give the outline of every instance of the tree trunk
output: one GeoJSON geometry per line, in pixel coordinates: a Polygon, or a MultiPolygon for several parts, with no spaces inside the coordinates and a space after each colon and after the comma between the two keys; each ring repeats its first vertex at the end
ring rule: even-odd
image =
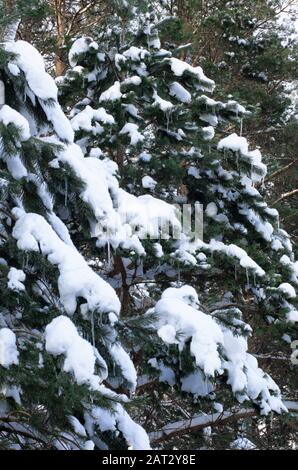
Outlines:
{"type": "Polygon", "coordinates": [[[55,11],[56,21],[57,35],[56,44],[55,67],[55,73],[56,77],[63,75],[66,65],[63,60],[64,32],[65,34],[65,0],[55,0],[55,11]]]}
{"type": "MultiPolygon", "coordinates": [[[[16,36],[20,21],[20,19],[16,18],[17,19],[13,19],[6,24],[1,32],[0,37],[0,42],[10,42],[14,41],[16,36]]],[[[6,18],[9,18],[14,8],[15,4],[15,0],[5,0],[4,3],[4,9],[3,13],[6,18]]]]}
{"type": "Polygon", "coordinates": [[[5,103],[5,86],[3,81],[1,79],[0,82],[0,111],[1,109],[5,103]]]}
{"type": "Polygon", "coordinates": [[[113,270],[109,274],[110,277],[114,277],[115,275],[120,274],[121,276],[121,287],[115,289],[120,298],[121,302],[121,315],[126,316],[129,310],[130,303],[131,299],[129,291],[129,287],[130,287],[127,283],[127,275],[125,267],[123,263],[122,257],[118,255],[113,256],[114,263],[113,270]]]}

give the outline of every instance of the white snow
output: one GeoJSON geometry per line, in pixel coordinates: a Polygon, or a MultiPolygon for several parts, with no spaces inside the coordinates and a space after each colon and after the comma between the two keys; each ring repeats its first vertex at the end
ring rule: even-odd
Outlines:
{"type": "Polygon", "coordinates": [[[121,216],[122,224],[126,225],[126,224],[133,228],[138,227],[139,229],[137,235],[139,239],[144,239],[148,235],[153,238],[157,238],[165,236],[167,239],[167,232],[164,236],[164,229],[168,229],[169,226],[173,228],[173,232],[179,231],[181,228],[180,220],[177,218],[175,206],[169,204],[150,195],[145,195],[137,197],[124,191],[120,187],[118,194],[118,212],[121,216]]]}
{"type": "Polygon", "coordinates": [[[125,79],[121,82],[121,85],[127,86],[130,85],[139,86],[142,82],[142,80],[140,76],[136,75],[129,77],[125,79]]]}
{"type": "Polygon", "coordinates": [[[118,182],[114,175],[117,170],[117,165],[110,160],[100,160],[94,157],[90,157],[84,158],[83,154],[79,146],[74,144],[64,148],[64,151],[60,152],[58,156],[59,161],[65,162],[69,164],[80,179],[85,183],[85,187],[80,195],[83,201],[87,203],[92,207],[95,217],[102,219],[104,216],[108,216],[109,212],[113,212],[113,204],[111,198],[111,194],[115,194],[118,189],[118,182]]]}
{"type": "Polygon", "coordinates": [[[61,240],[48,223],[42,216],[33,213],[23,214],[19,214],[13,230],[13,236],[17,241],[17,245],[20,250],[41,252],[48,257],[49,262],[58,266],[59,271],[58,286],[61,300],[66,312],[70,315],[74,313],[77,307],[77,298],[81,297],[85,298],[90,311],[99,311],[107,313],[112,312],[118,314],[120,309],[120,302],[112,287],[93,272],[79,252],[74,247],[67,244],[61,240]]]}
{"type": "Polygon", "coordinates": [[[196,371],[186,376],[181,378],[181,390],[186,392],[191,393],[195,396],[199,396],[203,397],[208,395],[214,390],[214,386],[212,384],[204,375],[200,369],[197,369],[196,371]]]}
{"type": "Polygon", "coordinates": [[[99,98],[100,103],[101,102],[106,101],[115,101],[121,99],[122,95],[121,91],[120,90],[120,83],[119,81],[115,81],[113,85],[102,93],[101,94],[99,98]]]}
{"type": "Polygon", "coordinates": [[[256,358],[247,353],[247,339],[240,336],[234,336],[232,332],[222,326],[224,335],[223,352],[227,359],[223,364],[224,369],[228,372],[228,381],[237,397],[240,402],[250,399],[258,403],[261,409],[261,414],[267,414],[272,410],[278,413],[286,411],[286,407],[283,405],[280,392],[275,382],[259,368],[256,358]]]}
{"type": "Polygon", "coordinates": [[[155,89],[153,95],[154,100],[153,105],[154,106],[158,107],[161,111],[166,112],[170,111],[174,106],[170,101],[165,100],[158,95],[155,89]]]}
{"type": "Polygon", "coordinates": [[[20,74],[20,70],[18,66],[15,64],[9,62],[7,65],[9,72],[14,76],[18,76],[20,74]]]}
{"type": "Polygon", "coordinates": [[[25,141],[29,139],[31,135],[30,136],[30,131],[29,124],[26,118],[23,116],[18,112],[7,105],[5,105],[1,108],[0,113],[0,122],[2,122],[6,127],[10,124],[12,124],[19,128],[20,132],[20,141],[25,141]]]}
{"type": "Polygon", "coordinates": [[[69,51],[68,57],[69,63],[71,67],[75,67],[77,65],[77,61],[75,56],[77,56],[84,53],[88,51],[90,46],[90,38],[86,37],[80,37],[80,38],[74,41],[69,51]]]}
{"type": "Polygon", "coordinates": [[[150,162],[151,158],[152,160],[152,155],[146,152],[142,152],[139,156],[139,160],[143,162],[150,162]]]}
{"type": "Polygon", "coordinates": [[[142,178],[142,187],[146,189],[154,190],[157,184],[157,181],[156,181],[151,177],[147,175],[142,178]]]}
{"type": "Polygon", "coordinates": [[[157,332],[158,335],[163,341],[164,342],[168,344],[177,344],[180,342],[176,339],[176,335],[177,333],[174,327],[174,326],[166,324],[159,328],[157,332]]]}
{"type": "Polygon", "coordinates": [[[21,40],[11,43],[7,43],[5,46],[6,50],[16,55],[16,57],[12,63],[18,66],[25,74],[29,86],[35,95],[41,99],[46,100],[50,99],[57,100],[57,88],[53,79],[46,73],[43,59],[37,50],[30,44],[21,40]]]}
{"type": "Polygon", "coordinates": [[[14,332],[8,328],[0,328],[0,365],[6,368],[14,364],[17,365],[19,362],[18,358],[19,354],[16,344],[16,336],[14,332]]]}
{"type": "Polygon", "coordinates": [[[249,439],[243,437],[239,437],[234,441],[230,444],[231,449],[244,450],[252,450],[256,449],[256,445],[252,443],[249,439]]]}
{"type": "Polygon", "coordinates": [[[87,436],[86,431],[84,427],[80,422],[75,416],[69,416],[69,421],[73,428],[76,434],[77,434],[82,437],[86,437],[87,436]]]}
{"type": "Polygon", "coordinates": [[[283,255],[280,259],[281,264],[285,265],[290,269],[291,273],[291,282],[295,283],[293,284],[298,284],[298,261],[292,262],[288,256],[287,255],[283,255]]]}
{"type": "MultiPolygon", "coordinates": [[[[20,133],[19,138],[20,138],[20,142],[28,140],[30,137],[29,123],[22,115],[8,106],[4,104],[0,111],[0,120],[6,127],[10,124],[16,125],[19,129],[20,133]]],[[[0,139],[0,158],[5,161],[8,170],[15,179],[20,179],[28,175],[26,168],[23,163],[19,153],[17,149],[15,155],[6,155],[3,151],[3,144],[1,136],[0,139]]],[[[19,148],[21,145],[19,142],[19,148]]]]}
{"type": "Polygon", "coordinates": [[[155,256],[158,258],[161,258],[164,254],[162,246],[158,243],[154,243],[153,247],[155,252],[155,256]]]}
{"type": "Polygon", "coordinates": [[[204,140],[209,141],[213,139],[215,134],[215,131],[213,126],[208,126],[206,127],[202,127],[203,135],[204,140]]]}
{"type": "Polygon", "coordinates": [[[172,72],[177,76],[180,77],[183,75],[185,71],[187,71],[196,76],[198,80],[202,82],[205,85],[212,89],[214,88],[214,81],[206,77],[201,67],[200,66],[194,67],[189,64],[188,63],[176,58],[172,58],[168,59],[168,58],[163,60],[170,64],[172,72]]]}
{"type": "Polygon", "coordinates": [[[55,356],[63,354],[65,355],[65,359],[63,367],[64,372],[72,372],[78,384],[88,384],[94,387],[100,381],[100,377],[94,375],[95,369],[96,356],[93,348],[90,343],[81,337],[72,321],[68,317],[61,315],[52,320],[47,326],[45,330],[45,346],[47,352],[55,356]]]}
{"type": "Polygon", "coordinates": [[[164,290],[161,297],[162,299],[171,298],[176,298],[183,301],[185,303],[190,306],[197,309],[200,304],[200,302],[197,293],[193,287],[188,285],[184,285],[178,288],[171,287],[164,290]]]}
{"type": "Polygon", "coordinates": [[[217,215],[218,211],[218,207],[217,206],[214,202],[210,202],[206,207],[205,211],[206,215],[212,218],[217,215]]]}
{"type": "Polygon", "coordinates": [[[191,101],[191,96],[190,92],[183,87],[179,82],[173,82],[170,86],[170,90],[169,94],[174,97],[178,100],[183,103],[190,103],[191,101]]]}
{"type": "Polygon", "coordinates": [[[142,49],[134,46],[131,46],[130,48],[126,50],[123,54],[125,58],[129,59],[134,62],[139,62],[149,55],[149,53],[146,49],[142,49]]]}
{"type": "Polygon", "coordinates": [[[74,116],[71,120],[71,124],[74,131],[77,131],[81,129],[87,131],[93,131],[98,133],[98,127],[93,125],[92,121],[98,121],[102,123],[111,125],[115,122],[114,118],[111,114],[107,113],[105,109],[101,107],[97,109],[93,109],[89,104],[86,108],[74,116]]]}
{"type": "Polygon", "coordinates": [[[70,123],[62,111],[57,99],[58,91],[54,80],[45,70],[44,62],[42,57],[34,47],[25,41],[20,40],[15,42],[9,42],[5,44],[5,49],[10,52],[16,55],[12,62],[15,65],[24,73],[29,89],[28,96],[31,97],[30,93],[36,96],[48,119],[52,124],[57,134],[61,139],[69,142],[73,142],[73,132],[70,123]]]}
{"type": "Polygon", "coordinates": [[[166,297],[162,298],[156,304],[154,310],[157,317],[157,328],[162,339],[169,344],[178,343],[180,351],[184,349],[186,341],[191,340],[190,345],[191,354],[194,356],[196,365],[200,367],[207,376],[214,376],[215,372],[220,372],[221,368],[221,361],[219,356],[218,347],[223,341],[223,336],[219,327],[211,317],[185,303],[185,301],[177,298],[176,293],[172,296],[168,292],[166,297]],[[167,326],[167,330],[160,330],[163,326],[167,326]]]}
{"type": "Polygon", "coordinates": [[[97,246],[103,246],[108,243],[115,248],[119,246],[133,250],[140,255],[145,253],[139,240],[144,238],[148,235],[158,238],[164,227],[172,226],[174,231],[181,230],[181,224],[177,217],[175,207],[150,195],[145,195],[137,197],[121,189],[116,176],[117,166],[114,162],[108,159],[100,160],[94,157],[84,157],[82,151],[76,144],[65,147],[58,155],[57,162],[67,162],[76,174],[85,184],[80,197],[91,206],[96,221],[90,221],[91,236],[98,237],[97,246]],[[140,227],[137,233],[135,227],[140,227]]]}
{"type": "Polygon", "coordinates": [[[90,414],[85,413],[85,419],[86,423],[85,426],[88,430],[88,434],[92,436],[94,432],[94,425],[97,425],[102,432],[108,431],[117,432],[117,430],[121,432],[126,440],[128,446],[134,450],[146,450],[150,449],[150,445],[149,438],[144,429],[139,425],[133,421],[120,403],[114,403],[111,410],[100,407],[93,407],[90,414]]]}
{"type": "Polygon", "coordinates": [[[286,314],[287,321],[290,323],[298,323],[298,311],[295,307],[290,304],[285,305],[289,308],[289,310],[286,314]]]}
{"type": "Polygon", "coordinates": [[[287,283],[283,283],[278,286],[278,290],[284,294],[287,298],[294,298],[296,297],[296,293],[295,289],[291,284],[287,283]]]}
{"type": "Polygon", "coordinates": [[[119,343],[115,343],[109,348],[112,357],[115,362],[121,369],[123,376],[131,386],[131,389],[134,390],[136,389],[137,381],[137,374],[133,363],[129,355],[123,348],[119,343]]]}
{"type": "Polygon", "coordinates": [[[242,267],[253,270],[258,276],[264,276],[265,272],[253,259],[249,257],[245,250],[234,244],[226,245],[223,243],[212,239],[207,247],[208,247],[213,251],[219,251],[224,253],[228,256],[234,257],[238,259],[242,267]]]}
{"type": "Polygon", "coordinates": [[[251,223],[256,231],[261,234],[264,239],[265,240],[269,242],[270,242],[272,241],[272,237],[274,230],[273,226],[267,221],[262,220],[259,214],[253,209],[246,204],[242,203],[244,204],[239,204],[239,213],[245,216],[247,220],[251,223]]]}
{"type": "Polygon", "coordinates": [[[17,291],[24,291],[25,287],[23,283],[25,281],[26,277],[24,271],[16,269],[17,268],[12,267],[9,271],[8,276],[8,282],[7,284],[9,289],[17,291]]]}
{"type": "MultiPolygon", "coordinates": [[[[190,352],[194,357],[197,371],[183,378],[181,382],[183,390],[197,395],[205,396],[213,390],[212,385],[208,382],[208,377],[213,377],[216,373],[221,375],[225,369],[228,374],[228,381],[238,401],[252,400],[260,406],[262,415],[272,410],[278,413],[287,410],[282,402],[280,392],[274,381],[258,367],[257,360],[251,355],[247,353],[247,339],[241,336],[235,335],[226,327],[218,325],[213,317],[205,314],[199,310],[190,306],[188,300],[185,301],[180,289],[170,288],[165,291],[164,295],[149,312],[154,313],[157,317],[157,332],[160,338],[167,344],[178,344],[179,350],[183,350],[186,341],[190,340],[190,352]]],[[[189,289],[190,285],[182,287],[189,289]]]]}
{"type": "Polygon", "coordinates": [[[220,140],[217,146],[218,150],[223,150],[227,149],[237,153],[245,160],[258,170],[258,172],[255,172],[253,167],[251,170],[251,178],[253,182],[257,182],[262,180],[265,176],[267,172],[267,168],[265,164],[262,163],[262,155],[258,149],[252,150],[254,151],[249,151],[249,147],[247,139],[239,136],[235,133],[234,133],[220,140]]]}
{"type": "Polygon", "coordinates": [[[137,125],[133,123],[126,123],[120,131],[119,133],[120,135],[124,135],[128,134],[130,139],[130,145],[136,145],[140,142],[144,142],[144,137],[138,130],[138,125],[137,125]]]}
{"type": "Polygon", "coordinates": [[[213,406],[216,412],[217,411],[218,413],[222,413],[224,409],[223,405],[221,403],[215,402],[214,401],[213,406]]]}
{"type": "Polygon", "coordinates": [[[231,150],[235,152],[240,152],[244,154],[248,154],[248,143],[246,138],[238,136],[236,133],[234,133],[220,140],[217,146],[218,150],[227,149],[231,150]]]}

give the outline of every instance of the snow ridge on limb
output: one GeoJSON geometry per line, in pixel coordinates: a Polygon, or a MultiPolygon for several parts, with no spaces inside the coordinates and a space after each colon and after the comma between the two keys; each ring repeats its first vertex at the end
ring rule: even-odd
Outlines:
{"type": "MultiPolygon", "coordinates": [[[[191,286],[185,285],[179,288],[170,288],[165,290],[162,297],[148,313],[156,315],[157,319],[155,325],[158,335],[165,344],[177,344],[180,353],[184,350],[188,342],[191,356],[193,356],[198,371],[182,378],[182,388],[196,396],[204,396],[208,380],[212,379],[216,375],[226,374],[228,383],[237,399],[241,403],[251,400],[260,407],[261,413],[265,415],[272,411],[279,413],[287,411],[282,401],[280,390],[274,381],[258,367],[257,359],[247,352],[247,338],[235,333],[220,323],[215,315],[208,315],[202,312],[196,299],[196,294],[191,286]],[[205,384],[203,388],[199,376],[203,374],[205,384]]],[[[163,365],[156,362],[154,367],[164,369],[163,365]]],[[[251,332],[251,328],[246,325],[247,332],[251,332]]]]}
{"type": "Polygon", "coordinates": [[[23,213],[19,208],[13,210],[14,214],[17,218],[13,231],[13,236],[17,241],[17,245],[20,250],[40,252],[47,257],[51,264],[57,265],[60,272],[58,280],[58,286],[61,300],[66,312],[70,315],[74,314],[77,307],[77,298],[82,297],[87,301],[89,311],[100,311],[104,313],[114,313],[118,315],[120,310],[120,302],[113,288],[96,274],[92,270],[87,264],[82,255],[72,246],[68,245],[60,239],[45,219],[40,215],[32,213],[23,213]]]}
{"type": "Polygon", "coordinates": [[[14,54],[14,58],[8,63],[8,69],[12,75],[19,76],[22,72],[25,77],[27,85],[26,94],[31,101],[34,107],[37,99],[45,114],[48,120],[52,125],[55,131],[62,141],[72,142],[74,137],[74,133],[68,120],[62,110],[57,98],[58,92],[56,85],[53,79],[45,70],[44,62],[42,57],[34,47],[25,41],[20,40],[15,42],[6,42],[5,47],[6,51],[14,54]]]}

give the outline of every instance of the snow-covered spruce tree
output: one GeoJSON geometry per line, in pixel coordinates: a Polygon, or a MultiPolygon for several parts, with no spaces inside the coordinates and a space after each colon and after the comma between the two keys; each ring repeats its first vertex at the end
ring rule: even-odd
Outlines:
{"type": "Polygon", "coordinates": [[[40,448],[76,449],[111,448],[149,448],[149,442],[145,431],[131,419],[122,405],[129,400],[127,395],[115,393],[108,377],[113,363],[119,367],[112,375],[122,374],[123,390],[129,391],[134,389],[136,381],[135,369],[128,355],[119,344],[114,326],[120,310],[120,302],[113,288],[95,273],[73,243],[69,231],[62,220],[67,219],[70,228],[68,204],[69,199],[82,237],[94,209],[97,216],[102,207],[101,193],[96,186],[103,175],[108,179],[104,183],[108,189],[109,168],[103,174],[100,160],[85,161],[80,148],[73,144],[73,131],[57,100],[57,89],[53,80],[45,71],[42,57],[31,45],[23,41],[9,41],[1,45],[0,54],[0,305],[0,446],[17,449],[40,448]],[[95,344],[95,326],[97,331],[95,344]]]}
{"type": "Polygon", "coordinates": [[[162,2],[166,11],[174,11],[176,15],[175,34],[168,28],[162,32],[162,37],[180,44],[182,34],[183,41],[192,43],[191,53],[203,68],[205,73],[216,81],[215,99],[221,99],[229,94],[247,107],[252,107],[253,112],[246,118],[243,135],[253,140],[254,145],[261,145],[264,160],[268,165],[268,170],[263,187],[257,185],[259,191],[279,209],[281,219],[291,234],[295,236],[296,209],[295,193],[292,192],[297,179],[296,141],[297,125],[292,113],[290,83],[296,83],[298,74],[297,47],[297,37],[295,33],[295,2],[273,1],[261,0],[257,2],[249,0],[241,0],[225,2],[214,0],[207,2],[185,2],[162,2]],[[283,199],[279,200],[282,195],[286,195],[283,199]]]}
{"type": "MultiPolygon", "coordinates": [[[[59,82],[62,100],[69,105],[74,95],[78,98],[70,114],[73,131],[87,161],[96,158],[107,169],[113,168],[114,177],[109,180],[110,189],[103,199],[104,209],[91,224],[91,239],[84,246],[89,257],[104,260],[108,253],[108,263],[98,264],[99,273],[116,286],[122,302],[122,319],[118,326],[132,353],[139,371],[147,377],[157,377],[176,391],[189,393],[200,399],[199,409],[210,410],[216,393],[220,402],[231,404],[229,385],[239,402],[251,400],[266,414],[271,410],[279,412],[283,409],[278,390],[271,378],[258,368],[256,359],[247,353],[247,339],[252,329],[243,319],[243,315],[270,331],[272,342],[286,330],[288,335],[295,334],[294,324],[297,320],[296,299],[297,269],[288,235],[279,228],[277,211],[270,209],[254,186],[264,178],[266,171],[259,150],[250,151],[248,142],[241,136],[242,120],[248,112],[236,101],[218,102],[209,97],[216,84],[205,76],[201,68],[178,59],[185,47],[169,50],[161,48],[157,29],[153,23],[153,15],[148,15],[132,22],[132,28],[116,15],[107,31],[99,32],[98,39],[83,37],[74,42],[69,55],[71,69],[59,82]],[[179,221],[172,204],[177,202],[202,203],[204,207],[204,242],[182,234],[181,240],[166,239],[152,240],[157,219],[159,219],[159,237],[168,224],[179,230],[179,221]],[[117,188],[115,161],[118,165],[125,190],[117,188]],[[226,135],[229,122],[238,129],[238,134],[226,135]],[[142,323],[151,320],[150,328],[142,323]],[[97,248],[106,247],[106,254],[97,248]],[[146,307],[152,303],[152,308],[146,312],[146,307]]],[[[167,416],[159,413],[158,423],[165,423],[167,416]]]]}

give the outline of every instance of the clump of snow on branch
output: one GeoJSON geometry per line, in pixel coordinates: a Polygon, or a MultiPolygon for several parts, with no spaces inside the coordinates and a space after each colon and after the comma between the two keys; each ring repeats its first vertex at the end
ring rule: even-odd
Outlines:
{"type": "Polygon", "coordinates": [[[16,336],[14,332],[8,328],[2,328],[0,331],[0,365],[6,368],[10,367],[12,364],[17,365],[19,362],[18,358],[19,354],[16,344],[16,336]]]}
{"type": "Polygon", "coordinates": [[[15,214],[19,216],[13,230],[13,236],[17,241],[17,245],[20,250],[40,252],[47,257],[50,263],[58,266],[60,274],[58,280],[58,286],[61,300],[66,312],[71,315],[74,313],[77,307],[77,297],[84,297],[90,311],[99,311],[107,313],[112,312],[118,314],[120,309],[120,302],[112,287],[93,272],[86,262],[81,254],[72,246],[68,245],[63,241],[59,237],[48,223],[42,216],[32,213],[27,213],[23,214],[20,210],[15,210],[15,214]]]}

